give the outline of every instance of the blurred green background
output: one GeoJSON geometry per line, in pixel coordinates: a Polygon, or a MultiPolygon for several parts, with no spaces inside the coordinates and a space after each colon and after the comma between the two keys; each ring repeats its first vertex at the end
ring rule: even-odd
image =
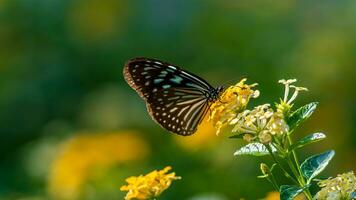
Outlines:
{"type": "Polygon", "coordinates": [[[216,136],[213,130],[206,125],[194,136],[185,138],[169,134],[153,122],[146,112],[144,103],[123,79],[122,70],[125,61],[136,56],[152,57],[173,63],[202,76],[214,85],[235,83],[245,76],[250,83],[257,82],[262,95],[249,106],[278,101],[284,89],[276,82],[282,78],[297,78],[300,85],[308,87],[310,92],[301,94],[296,103],[299,106],[312,101],[319,101],[320,105],[314,115],[294,136],[298,138],[312,132],[320,131],[327,134],[327,140],[309,147],[299,154],[303,157],[329,149],[336,149],[336,156],[322,176],[327,177],[355,169],[356,91],[356,1],[350,0],[341,1],[275,0],[258,1],[226,0],[215,1],[145,0],[0,0],[0,190],[0,199],[108,199],[122,199],[124,194],[118,190],[126,177],[145,173],[171,165],[176,173],[184,179],[175,182],[163,195],[161,199],[217,200],[256,199],[263,198],[272,188],[267,182],[256,178],[259,173],[259,159],[247,157],[236,158],[231,155],[243,143],[228,139],[227,133],[216,136]]]}

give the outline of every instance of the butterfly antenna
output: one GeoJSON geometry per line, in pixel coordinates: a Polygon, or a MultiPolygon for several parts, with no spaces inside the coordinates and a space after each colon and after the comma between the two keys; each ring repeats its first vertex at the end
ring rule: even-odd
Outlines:
{"type": "MultiPolygon", "coordinates": [[[[231,85],[232,85],[236,84],[236,79],[231,79],[226,81],[221,85],[225,88],[226,88],[230,86],[231,85]]],[[[247,77],[246,75],[242,76],[239,76],[241,77],[237,80],[240,80],[244,78],[248,78],[247,77]]]]}

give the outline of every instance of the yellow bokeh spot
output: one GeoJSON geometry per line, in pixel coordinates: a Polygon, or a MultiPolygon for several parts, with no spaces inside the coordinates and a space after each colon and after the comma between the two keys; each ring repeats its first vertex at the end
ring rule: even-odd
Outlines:
{"type": "Polygon", "coordinates": [[[194,151],[203,149],[209,147],[213,146],[219,139],[220,138],[215,135],[216,130],[213,125],[209,120],[208,122],[208,116],[206,116],[202,121],[197,130],[193,135],[186,137],[185,137],[174,135],[174,139],[176,140],[177,144],[181,146],[181,147],[190,151],[194,151]]]}
{"type": "Polygon", "coordinates": [[[128,161],[132,161],[144,158],[149,153],[149,149],[145,141],[132,132],[126,131],[125,132],[97,133],[84,133],[77,135],[65,142],[61,145],[57,155],[52,164],[49,175],[48,182],[48,192],[53,199],[77,199],[79,196],[81,191],[81,187],[90,176],[95,169],[104,169],[118,163],[124,163],[128,161]]]}
{"type": "Polygon", "coordinates": [[[124,1],[116,0],[81,0],[79,1],[74,1],[69,11],[68,22],[68,27],[70,32],[76,39],[81,40],[85,42],[97,42],[108,41],[117,35],[120,31],[120,27],[122,27],[126,17],[127,6],[124,1]]]}
{"type": "MultiPolygon", "coordinates": [[[[265,196],[264,200],[280,200],[280,193],[276,191],[271,192],[267,193],[266,198],[265,196]]],[[[303,194],[299,194],[298,196],[293,199],[295,200],[306,200],[306,198],[303,194]]]]}

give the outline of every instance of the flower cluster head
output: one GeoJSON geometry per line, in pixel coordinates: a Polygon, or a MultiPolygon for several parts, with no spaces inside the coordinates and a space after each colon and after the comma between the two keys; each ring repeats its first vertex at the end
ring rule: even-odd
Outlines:
{"type": "Polygon", "coordinates": [[[248,103],[251,98],[257,98],[259,95],[259,91],[251,89],[258,84],[246,85],[245,83],[246,79],[242,79],[238,84],[229,88],[224,92],[219,101],[215,102],[212,106],[212,111],[210,117],[218,131],[218,134],[221,128],[229,125],[233,126],[232,132],[236,132],[240,135],[248,142],[260,142],[266,144],[271,142],[273,138],[282,136],[289,132],[289,127],[285,120],[286,116],[293,104],[292,104],[300,92],[308,89],[291,85],[296,82],[296,79],[281,80],[278,82],[284,84],[285,88],[284,96],[280,103],[276,104],[276,108],[275,110],[271,108],[270,104],[264,104],[256,107],[251,110],[246,109],[248,103]],[[291,89],[295,89],[292,95],[289,94],[291,89]]]}
{"type": "Polygon", "coordinates": [[[159,196],[160,194],[170,186],[173,180],[181,179],[177,177],[174,172],[168,174],[166,173],[172,169],[169,165],[162,170],[157,171],[157,170],[153,171],[146,175],[141,175],[137,177],[133,176],[126,179],[127,185],[122,186],[120,189],[122,191],[128,191],[125,197],[125,200],[137,199],[139,200],[152,199],[159,196]]]}
{"type": "Polygon", "coordinates": [[[253,142],[257,141],[266,144],[271,142],[273,136],[279,136],[284,134],[288,132],[289,128],[280,113],[273,111],[269,104],[266,104],[255,107],[253,110],[246,110],[240,113],[229,123],[235,127],[231,131],[239,133],[237,134],[242,134],[244,139],[248,142],[253,142]]]}
{"type": "Polygon", "coordinates": [[[253,84],[249,85],[245,84],[247,79],[242,79],[239,83],[226,89],[218,101],[211,105],[211,111],[209,119],[213,123],[217,130],[217,135],[221,129],[229,123],[236,115],[238,113],[244,110],[249,102],[250,98],[257,98],[259,95],[259,90],[252,90],[257,84],[253,84]]]}
{"type": "Polygon", "coordinates": [[[286,79],[280,79],[282,80],[277,81],[285,86],[284,96],[280,103],[276,105],[277,109],[277,111],[283,114],[287,113],[293,105],[294,100],[295,100],[298,95],[300,91],[308,91],[308,89],[304,87],[302,87],[291,85],[296,82],[297,82],[297,79],[290,79],[284,80],[286,79]],[[290,90],[290,89],[294,89],[294,91],[292,95],[290,96],[290,90]],[[290,97],[289,99],[289,95],[290,97]]]}
{"type": "Polygon", "coordinates": [[[338,199],[342,200],[351,199],[351,197],[352,193],[356,192],[356,178],[353,172],[352,171],[350,172],[346,173],[336,176],[338,177],[333,178],[329,178],[329,179],[318,182],[319,187],[323,188],[315,195],[314,199],[322,199],[329,200],[338,199]]]}
{"type": "Polygon", "coordinates": [[[290,79],[284,80],[286,79],[282,79],[278,81],[278,82],[285,85],[285,91],[283,101],[284,102],[288,103],[286,104],[291,104],[296,98],[300,90],[301,91],[308,91],[308,89],[304,87],[298,87],[291,84],[297,82],[297,79],[290,79]],[[290,88],[294,88],[295,90],[290,99],[288,99],[289,94],[289,90],[290,88]]]}

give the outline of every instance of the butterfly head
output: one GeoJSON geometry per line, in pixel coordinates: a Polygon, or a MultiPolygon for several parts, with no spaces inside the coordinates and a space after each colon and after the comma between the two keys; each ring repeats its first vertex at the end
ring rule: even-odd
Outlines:
{"type": "Polygon", "coordinates": [[[223,91],[224,91],[224,87],[222,86],[220,86],[216,88],[212,88],[212,89],[209,94],[208,99],[209,101],[213,102],[217,100],[220,96],[223,91]]]}

